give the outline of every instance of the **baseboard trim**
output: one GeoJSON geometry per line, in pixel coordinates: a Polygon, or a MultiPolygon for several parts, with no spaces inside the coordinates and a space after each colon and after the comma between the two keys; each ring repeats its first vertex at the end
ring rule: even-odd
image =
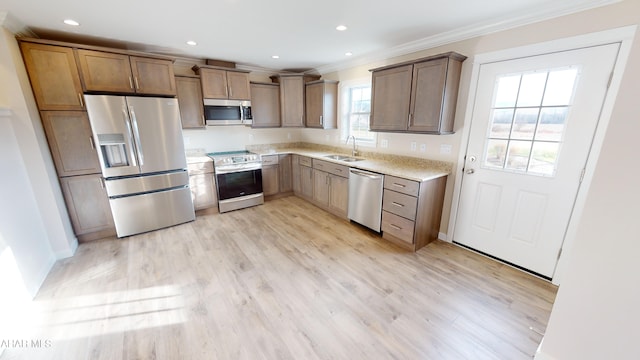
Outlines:
{"type": "Polygon", "coordinates": [[[444,241],[448,241],[447,238],[447,234],[442,232],[439,232],[438,235],[438,239],[444,241]]]}
{"type": "Polygon", "coordinates": [[[59,260],[71,257],[74,255],[78,247],[78,240],[74,239],[70,245],[70,248],[66,250],[60,251],[54,253],[56,260],[59,260]]]}

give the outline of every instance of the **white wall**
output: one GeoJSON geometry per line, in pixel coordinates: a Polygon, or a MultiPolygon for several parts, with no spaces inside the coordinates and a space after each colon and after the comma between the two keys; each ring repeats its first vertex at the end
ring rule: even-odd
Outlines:
{"type": "MultiPolygon", "coordinates": [[[[4,108],[0,115],[0,168],[2,172],[0,178],[0,255],[4,262],[9,258],[7,254],[11,253],[11,261],[15,263],[20,279],[10,278],[6,273],[2,273],[0,288],[3,294],[0,301],[11,301],[21,296],[7,288],[10,284],[21,284],[29,297],[34,296],[56,259],[71,256],[77,246],[77,240],[73,234],[46,141],[16,41],[12,33],[2,27],[0,33],[0,103],[4,108]]],[[[9,265],[2,263],[3,269],[9,265]]]]}

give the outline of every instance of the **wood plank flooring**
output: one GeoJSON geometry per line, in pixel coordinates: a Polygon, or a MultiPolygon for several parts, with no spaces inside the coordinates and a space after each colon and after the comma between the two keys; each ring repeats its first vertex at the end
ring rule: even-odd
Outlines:
{"type": "Polygon", "coordinates": [[[80,245],[74,257],[57,262],[34,301],[40,321],[32,338],[51,340],[51,347],[7,349],[0,359],[397,359],[531,359],[544,332],[556,292],[556,286],[456,246],[439,240],[413,254],[394,246],[369,231],[327,213],[297,197],[285,197],[255,207],[227,213],[201,216],[194,222],[121,240],[107,239],[80,245]]]}

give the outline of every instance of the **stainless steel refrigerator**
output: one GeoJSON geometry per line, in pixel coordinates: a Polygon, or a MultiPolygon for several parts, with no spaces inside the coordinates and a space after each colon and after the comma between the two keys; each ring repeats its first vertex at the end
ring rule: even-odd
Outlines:
{"type": "Polygon", "coordinates": [[[179,111],[177,100],[172,98],[130,97],[106,95],[85,95],[86,105],[106,187],[118,237],[122,237],[158,229],[194,220],[195,216],[189,185],[179,111]]]}

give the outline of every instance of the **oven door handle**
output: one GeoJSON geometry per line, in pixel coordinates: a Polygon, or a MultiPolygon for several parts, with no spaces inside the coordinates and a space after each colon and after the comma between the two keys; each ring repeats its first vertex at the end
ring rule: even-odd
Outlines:
{"type": "Polygon", "coordinates": [[[255,164],[250,164],[240,166],[234,165],[230,166],[226,166],[216,167],[215,169],[215,173],[218,174],[223,174],[243,172],[247,171],[260,170],[263,166],[259,163],[255,164]]]}

